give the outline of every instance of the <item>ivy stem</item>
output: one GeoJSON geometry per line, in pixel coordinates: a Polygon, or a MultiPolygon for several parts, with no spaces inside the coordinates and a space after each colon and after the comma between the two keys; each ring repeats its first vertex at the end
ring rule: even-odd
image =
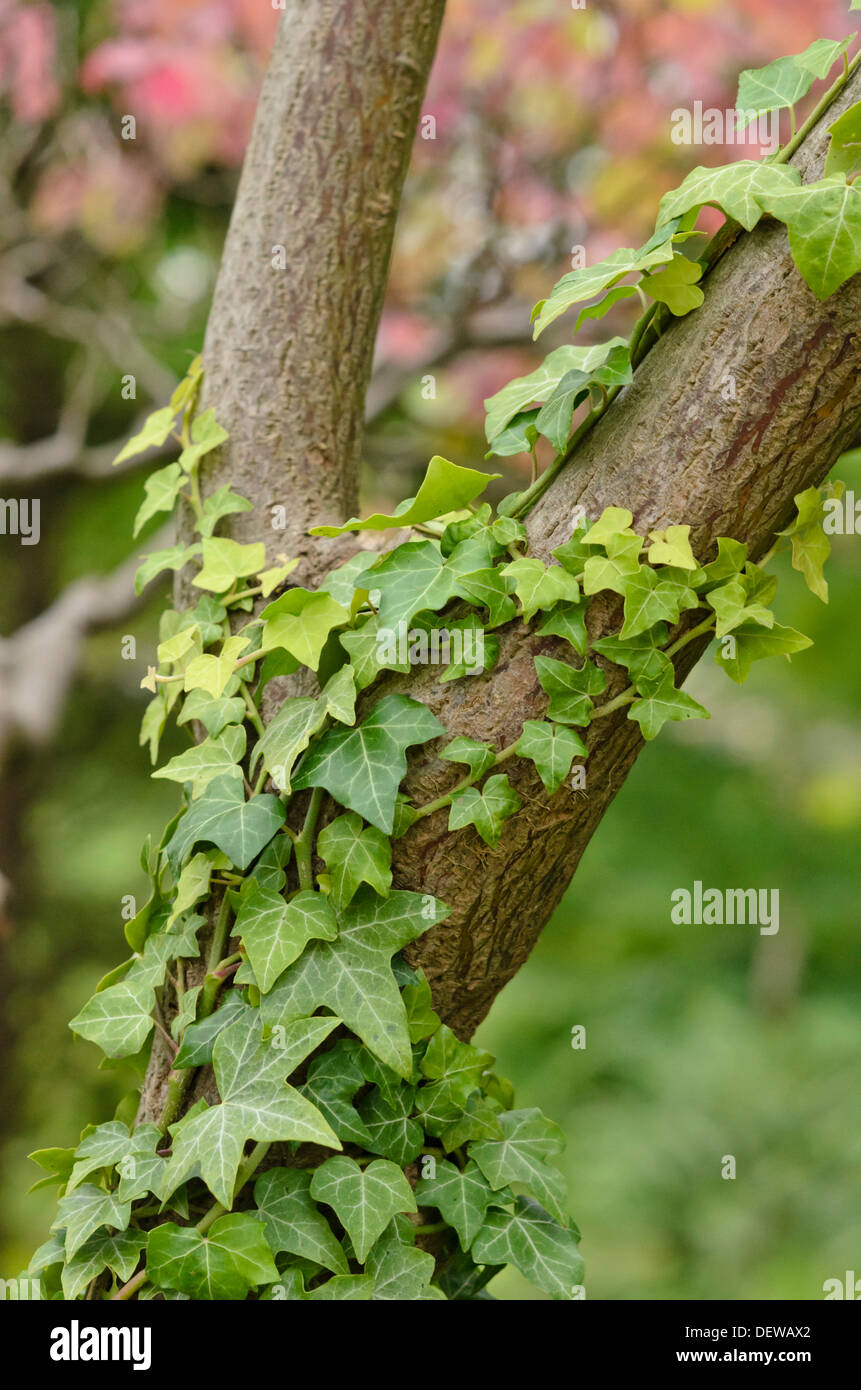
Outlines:
{"type": "Polygon", "coordinates": [[[861,62],[861,49],[850,62],[844,54],[844,70],[826,92],[808,117],[793,135],[789,142],[776,155],[773,162],[777,164],[787,163],[845,86],[853,73],[861,62]]]}
{"type": "Polygon", "coordinates": [[[266,731],[260,715],[256,707],[248,685],[244,680],[240,680],[240,689],[245,701],[249,721],[253,726],[261,739],[266,731]]]}
{"type": "Polygon", "coordinates": [[[499,765],[514,756],[518,740],[505,747],[495,755],[494,762],[488,767],[478,772],[472,773],[449,791],[423,806],[417,811],[416,819],[420,819],[428,816],[450,804],[453,797],[459,792],[469,787],[482,778],[499,765]]]}
{"type": "Polygon", "coordinates": [[[313,790],[301,833],[293,838],[300,885],[301,889],[313,889],[312,861],[312,847],[318,816],[325,789],[318,787],[313,790]]]}

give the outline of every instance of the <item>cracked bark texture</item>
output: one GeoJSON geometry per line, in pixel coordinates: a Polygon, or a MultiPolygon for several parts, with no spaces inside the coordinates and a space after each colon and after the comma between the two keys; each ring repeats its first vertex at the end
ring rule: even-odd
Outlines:
{"type": "MultiPolygon", "coordinates": [[[[365,398],[403,184],[444,9],[444,0],[289,0],[277,33],[232,216],[204,343],[204,406],[214,406],[231,439],[204,478],[206,492],[228,481],[255,504],[255,511],[235,518],[229,532],[237,541],[265,540],[268,554],[306,555],[312,546],[306,532],[312,521],[339,521],[356,510],[365,398]],[[273,529],[271,507],[286,508],[286,529],[273,529]],[[283,269],[272,261],[283,247],[283,269]]],[[[321,564],[329,548],[316,545],[315,560],[321,564]]]]}

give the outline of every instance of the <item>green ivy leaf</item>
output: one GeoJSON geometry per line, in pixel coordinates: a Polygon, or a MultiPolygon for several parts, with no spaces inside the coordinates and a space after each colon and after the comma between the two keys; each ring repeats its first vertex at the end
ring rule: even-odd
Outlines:
{"type": "Polygon", "coordinates": [[[108,1268],[122,1281],[128,1280],[137,1266],[141,1251],[147,1242],[145,1233],[126,1230],[112,1233],[102,1229],[92,1235],[65,1266],[62,1272],[62,1285],[64,1298],[68,1301],[76,1300],[94,1278],[108,1268]]]}
{"type": "Polygon", "coordinates": [[[450,807],[448,828],[453,831],[472,824],[486,844],[494,848],[498,845],[505,821],[520,808],[521,804],[506,775],[500,774],[488,779],[481,791],[473,787],[468,787],[454,794],[450,807]]]}
{"type": "Polygon", "coordinates": [[[342,805],[362,815],[368,821],[387,834],[391,834],[398,787],[406,771],[406,749],[424,743],[445,732],[441,724],[426,706],[403,695],[385,696],[358,728],[328,731],[305,757],[293,782],[294,789],[322,786],[342,805]]]}
{"type": "Polygon", "coordinates": [[[261,651],[283,648],[305,666],[316,671],[320,663],[321,655],[332,630],[349,622],[350,614],[325,591],[313,592],[297,587],[289,590],[264,609],[261,615],[264,620],[261,651]]]}
{"type": "Polygon", "coordinates": [[[710,718],[708,711],[690,696],[674,686],[674,673],[668,671],[659,684],[640,699],[633,702],[628,711],[628,718],[639,723],[645,740],[653,740],[667,721],[682,721],[693,718],[710,718]]]}
{"type": "Polygon", "coordinates": [[[307,1081],[300,1089],[319,1109],[343,1142],[350,1142],[366,1147],[370,1136],[352,1103],[357,1091],[365,1085],[366,1076],[359,1060],[362,1048],[355,1039],[343,1039],[321,1055],[313,1059],[309,1065],[307,1081]]]}
{"type": "Polygon", "coordinates": [[[99,1045],[108,1057],[119,1058],[133,1055],[141,1049],[153,1026],[151,1014],[154,998],[152,986],[144,980],[125,980],[93,996],[68,1025],[73,1032],[99,1045]]]}
{"type": "Polygon", "coordinates": [[[170,780],[180,783],[190,783],[192,790],[192,799],[197,799],[215,778],[223,775],[242,783],[243,773],[239,763],[245,752],[246,736],[244,726],[229,726],[219,738],[209,737],[201,743],[173,757],[162,767],[157,769],[151,774],[153,778],[170,780]]]}
{"type": "Polygon", "coordinates": [[[572,724],[582,727],[587,726],[592,718],[593,706],[591,696],[602,692],[606,687],[606,675],[588,660],[579,669],[552,658],[537,655],[534,659],[540,685],[550,697],[547,718],[565,724],[572,724]]]}
{"type": "Polygon", "coordinates": [[[375,1159],[363,1169],[351,1158],[340,1155],[326,1161],[314,1172],[310,1190],[313,1198],[330,1206],[348,1234],[360,1264],[364,1262],[371,1248],[397,1213],[417,1211],[415,1198],[404,1174],[394,1163],[381,1159],[375,1159]]]}
{"type": "Polygon", "coordinates": [[[577,603],[579,596],[579,581],[560,565],[545,567],[542,561],[536,558],[520,558],[501,568],[502,575],[512,583],[515,592],[522,605],[522,619],[527,623],[539,609],[548,609],[561,600],[577,603]]]}
{"type": "Polygon", "coordinates": [[[277,797],[268,794],[254,796],[246,803],[242,784],[229,775],[221,775],[210,782],[201,796],[184,814],[166,848],[167,860],[177,869],[190,849],[200,841],[212,842],[227,855],[237,867],[244,870],[272,838],[285,820],[285,806],[277,797]]]}
{"type": "Polygon", "coordinates": [[[855,178],[861,170],[861,102],[856,102],[837,119],[829,128],[830,142],[824,170],[825,177],[841,176],[848,180],[855,178]]]}
{"type": "Polygon", "coordinates": [[[254,1189],[254,1200],[264,1223],[268,1244],[274,1255],[284,1252],[313,1261],[337,1274],[349,1274],[349,1266],[343,1251],[324,1216],[317,1208],[310,1194],[311,1173],[293,1168],[272,1168],[257,1179],[254,1189]]]}
{"type": "Polygon", "coordinates": [[[828,603],[828,585],[824,575],[824,565],[830,553],[830,541],[823,528],[825,510],[819,489],[812,487],[795,496],[796,516],[791,525],[779,534],[791,538],[793,568],[801,572],[809,589],[824,602],[828,603]]]}
{"type": "Polygon", "coordinates": [[[561,602],[556,604],[542,622],[537,631],[539,636],[547,636],[554,635],[564,638],[580,656],[585,655],[588,645],[588,638],[586,626],[586,605],[581,603],[561,602]]]}
{"type": "Polygon", "coordinates": [[[145,498],[136,515],[133,528],[133,538],[137,536],[146,522],[159,512],[169,512],[173,510],[178,496],[185,482],[185,476],[178,463],[172,463],[148,476],[144,484],[145,498]]]}
{"type": "Polygon", "coordinates": [[[772,627],[775,619],[769,609],[758,603],[750,604],[748,600],[748,589],[741,578],[734,578],[708,592],[706,600],[716,614],[715,635],[719,638],[746,622],[754,622],[765,627],[772,627]]]}
{"type": "Polygon", "coordinates": [[[178,545],[150,553],[137,569],[135,579],[135,592],[139,596],[145,587],[160,573],[166,569],[177,572],[201,553],[201,545],[196,543],[189,546],[178,545]]]}
{"type": "Polygon", "coordinates": [[[216,1219],[205,1236],[194,1228],[182,1228],[172,1223],[158,1225],[149,1233],[146,1272],[159,1287],[178,1291],[193,1299],[229,1301],[244,1300],[252,1288],[279,1280],[279,1273],[267,1242],[263,1224],[253,1213],[231,1213],[216,1219]]]}
{"type": "Polygon", "coordinates": [[[71,1260],[94,1232],[103,1226],[109,1226],[117,1230],[125,1230],[130,1220],[131,1202],[121,1202],[114,1193],[110,1193],[94,1184],[84,1183],[60,1200],[56,1217],[52,1225],[51,1230],[66,1229],[65,1250],[67,1260],[71,1260]]]}
{"type": "Polygon", "coordinates": [[[352,518],[341,526],[322,525],[311,528],[310,534],[320,536],[338,536],[348,531],[369,530],[384,530],[421,524],[465,507],[484,491],[488,484],[500,476],[458,466],[439,456],[434,456],[429,463],[425,476],[415,497],[406,499],[389,515],[376,513],[364,520],[352,518]]]}
{"type": "Polygon", "coordinates": [[[151,413],[145,422],[142,430],[125,444],[113,461],[113,466],[150,449],[161,448],[166,442],[171,433],[176,412],[171,405],[151,413]]]}
{"type": "Polygon", "coordinates": [[[564,1206],[565,1184],[562,1174],[545,1161],[549,1157],[561,1153],[565,1143],[562,1131],[536,1108],[504,1111],[498,1118],[504,1135],[501,1140],[489,1139],[471,1143],[469,1152],[495,1191],[514,1183],[523,1184],[538,1197],[559,1221],[568,1221],[564,1206]]]}
{"type": "Polygon", "coordinates": [[[188,1115],[171,1127],[173,1150],[165,1171],[162,1195],[166,1199],[199,1163],[200,1175],[218,1202],[227,1207],[232,1206],[234,1187],[246,1140],[312,1142],[339,1149],[341,1143],[315,1106],[284,1080],[331,1032],[340,1020],[332,1017],[295,1019],[268,1043],[260,1039],[260,1016],[254,1009],[243,1012],[216,1037],[213,1049],[213,1066],[222,1103],[188,1115]]]}
{"type": "Polygon", "coordinates": [[[336,818],[318,834],[317,850],[326,862],[331,878],[333,900],[338,909],[347,907],[361,883],[367,883],[384,898],[388,896],[392,881],[391,866],[391,841],[376,827],[363,827],[362,819],[355,811],[336,818]]]}
{"type": "Polygon", "coordinates": [[[204,538],[212,538],[215,527],[222,518],[228,515],[246,512],[253,510],[253,503],[232,490],[231,483],[226,483],[203,501],[202,517],[197,518],[195,528],[204,538]]]}
{"type": "Polygon", "coordinates": [[[201,543],[203,560],[202,568],[192,581],[195,586],[220,594],[230,589],[236,581],[259,572],[265,564],[265,545],[261,542],[244,545],[227,538],[207,538],[201,543]]]}
{"type": "Polygon", "coordinates": [[[691,527],[687,525],[678,525],[650,532],[649,537],[652,543],[647,552],[647,559],[651,565],[667,565],[688,570],[697,570],[697,562],[691,549],[689,538],[691,527]]]}
{"type": "Polygon", "coordinates": [[[180,1068],[190,1068],[209,1064],[212,1060],[214,1042],[218,1035],[235,1020],[239,1014],[245,1013],[248,1008],[237,991],[228,992],[221,1006],[206,1018],[192,1024],[186,1029],[180,1049],[175,1060],[175,1067],[180,1068]]]}
{"type": "Polygon", "coordinates": [[[664,195],[659,205],[658,218],[659,225],[671,218],[708,204],[719,207],[727,216],[740,223],[748,231],[752,230],[767,209],[764,200],[778,193],[799,189],[801,181],[799,172],[789,166],[742,160],[731,164],[715,167],[698,166],[689,173],[678,188],[664,195]]]}
{"type": "Polygon", "coordinates": [[[311,939],[333,940],[337,934],[337,920],[332,906],[323,894],[310,890],[299,891],[288,904],[279,892],[255,885],[242,902],[233,930],[241,937],[259,987],[264,994],[270,990],[284,970],[300,956],[311,939]]]}
{"type": "Polygon", "coordinates": [[[367,1272],[373,1279],[373,1300],[378,1301],[416,1301],[425,1297],[435,1270],[435,1261],[433,1255],[414,1247],[411,1223],[403,1221],[404,1230],[402,1236],[397,1218],[387,1227],[369,1252],[365,1267],[367,1272]]]}
{"type": "Polygon", "coordinates": [[[190,444],[185,447],[180,455],[179,463],[189,474],[194,470],[203,456],[223,444],[229,437],[227,431],[216,422],[214,409],[210,408],[192,420],[190,431],[190,444]]]}
{"type": "Polygon", "coordinates": [[[260,1005],[267,1026],[283,1025],[320,1007],[331,1008],[379,1059],[401,1076],[408,1077],[413,1069],[405,1008],[390,967],[391,956],[450,914],[450,909],[429,896],[397,891],[382,900],[369,888],[361,888],[350,907],[339,916],[339,934],[335,942],[312,941],[299,959],[289,968],[260,1005]]]}
{"type": "Polygon", "coordinates": [[[216,738],[230,725],[238,724],[243,720],[246,708],[244,700],[237,696],[226,696],[216,697],[203,689],[195,689],[187,695],[176,723],[181,726],[194,720],[198,720],[212,737],[216,738]]]}
{"type": "Polygon", "coordinates": [[[668,633],[666,623],[659,623],[636,636],[623,639],[617,636],[598,639],[593,646],[602,656],[626,669],[632,682],[643,692],[660,684],[668,673],[672,677],[673,669],[671,661],[661,649],[666,645],[668,633]]]}
{"type": "Polygon", "coordinates": [[[617,337],[607,342],[589,346],[563,345],[551,352],[537,369],[525,376],[514,379],[493,396],[485,400],[486,417],[486,436],[489,443],[494,443],[512,420],[533,402],[544,402],[548,400],[564,376],[572,370],[588,371],[601,365],[606,359],[611,349],[625,343],[625,338],[617,337]]]}
{"type": "Polygon", "coordinates": [[[365,1146],[372,1152],[390,1159],[402,1167],[414,1161],[421,1151],[424,1135],[421,1125],[411,1116],[415,1090],[411,1087],[399,1087],[390,1097],[377,1086],[360,1103],[358,1112],[368,1134],[365,1146]]]}
{"type": "Polygon", "coordinates": [[[488,613],[488,627],[493,628],[511,620],[516,614],[516,606],[509,596],[507,587],[498,567],[493,567],[458,575],[456,579],[456,592],[473,604],[486,606],[488,613]]]}
{"type": "Polygon", "coordinates": [[[404,543],[360,576],[357,582],[368,590],[379,589],[378,619],[379,627],[396,630],[400,622],[409,623],[415,614],[424,610],[439,611],[456,595],[456,576],[448,569],[437,545],[428,540],[404,543]]]}
{"type": "Polygon", "coordinates": [[[464,736],[456,736],[440,752],[439,756],[446,761],[466,764],[475,778],[480,777],[495,764],[496,754],[492,746],[464,736]]]}
{"type": "Polygon", "coordinates": [[[572,730],[564,726],[546,721],[529,720],[525,722],[516,749],[517,755],[529,759],[534,763],[543,783],[550,793],[554,793],[567,777],[575,756],[587,757],[586,745],[572,730]]]}
{"type": "Polygon", "coordinates": [[[676,229],[661,228],[659,233],[639,249],[620,248],[600,262],[571,271],[559,280],[547,299],[536,304],[532,314],[535,321],[534,338],[538,337],[552,322],[573,305],[582,303],[616,284],[631,272],[645,270],[672,260],[672,237],[676,229]]]}
{"type": "Polygon", "coordinates": [[[445,1160],[437,1160],[435,1176],[418,1180],[415,1189],[416,1199],[420,1206],[435,1206],[446,1221],[456,1231],[462,1250],[468,1251],[485,1218],[488,1208],[496,1199],[495,1193],[475,1161],[470,1160],[462,1171],[454,1164],[445,1160]]]}
{"type": "Polygon", "coordinates": [[[753,624],[741,626],[723,640],[726,644],[732,644],[735,652],[731,655],[724,655],[724,648],[720,642],[715,652],[715,661],[736,683],[741,684],[747,679],[753,662],[772,656],[783,655],[790,656],[812,645],[812,640],[792,628],[775,623],[770,631],[753,624]]]}
{"type": "Polygon", "coordinates": [[[518,1197],[514,1214],[500,1211],[490,1211],[472,1246],[472,1255],[478,1261],[493,1265],[513,1264],[531,1283],[557,1298],[571,1298],[575,1287],[582,1283],[584,1264],[574,1234],[555,1222],[537,1202],[525,1197],[518,1197]]]}
{"type": "Polygon", "coordinates": [[[484,455],[485,459],[495,456],[504,457],[511,457],[521,453],[530,453],[537,442],[539,432],[536,423],[539,411],[535,409],[517,413],[504,430],[494,437],[491,449],[484,455]]]}
{"type": "Polygon", "coordinates": [[[745,70],[740,74],[736,107],[742,115],[738,128],[743,129],[760,113],[791,107],[809,91],[817,77],[824,77],[838,56],[846,50],[852,37],[840,41],[816,40],[802,54],[782,57],[759,69],[745,70]]]}
{"type": "Polygon", "coordinates": [[[861,269],[861,189],[839,177],[830,177],[804,187],[776,193],[763,200],[765,210],[786,224],[792,256],[804,280],[820,300],[826,299],[842,284],[861,269]]]}
{"type": "Polygon", "coordinates": [[[207,653],[197,656],[189,662],[185,671],[183,689],[188,692],[200,689],[214,699],[220,699],[225,693],[234,677],[234,664],[249,645],[247,636],[240,634],[226,638],[219,654],[207,653]]]}

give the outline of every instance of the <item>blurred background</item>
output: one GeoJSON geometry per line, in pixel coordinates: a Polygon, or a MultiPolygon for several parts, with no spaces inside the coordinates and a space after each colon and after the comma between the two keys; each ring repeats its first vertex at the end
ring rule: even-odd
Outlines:
{"type": "MultiPolygon", "coordinates": [[[[138,689],[167,590],[154,586],[136,607],[130,577],[148,536],[131,543],[131,525],[151,459],[112,470],[111,459],[143,414],[162,402],[200,344],[236,182],[278,13],[262,0],[0,0],[0,496],[41,501],[39,545],[0,536],[0,1273],[15,1274],[47,1233],[53,1192],[23,1193],[39,1173],[24,1157],[37,1146],[74,1143],[85,1122],[107,1120],[135,1078],[128,1064],[99,1065],[100,1052],[66,1027],[101,975],[123,957],[121,899],[145,890],[137,852],[176,808],[171,785],[154,781],[136,735],[146,696],[138,689]],[[122,659],[125,637],[136,638],[136,660],[122,659]]],[[[761,663],[740,691],[707,658],[688,687],[712,712],[712,722],[672,727],[635,767],[528,965],[503,993],[478,1037],[516,1084],[519,1105],[540,1105],[565,1129],[572,1212],[582,1228],[590,1298],[820,1299],[824,1280],[861,1267],[861,946],[857,927],[861,882],[861,652],[856,645],[861,539],[835,537],[826,609],[783,561],[778,616],[816,639],[794,662],[761,663]],[[745,927],[674,927],[669,922],[669,893],[693,883],[779,887],[782,925],[774,938],[745,927]],[[586,1050],[571,1049],[573,1026],[586,1026],[586,1050]],[[725,1154],[736,1158],[736,1180],[720,1177],[725,1154]]],[[[847,0],[592,0],[576,11],[564,0],[450,0],[428,96],[404,203],[368,409],[364,503],[389,504],[412,492],[431,452],[473,465],[484,456],[482,400],[570,333],[530,347],[528,314],[582,245],[590,262],[649,235],[659,197],[694,165],[736,159],[743,150],[673,144],[670,113],[679,106],[732,107],[738,71],[851,31],[847,0]]],[[[630,300],[593,326],[601,339],[631,328],[630,300]]],[[[514,1273],[493,1285],[502,1298],[536,1297],[514,1273]]],[[[523,484],[529,461],[504,460],[505,490],[523,484]]],[[[842,472],[861,495],[861,467],[842,472]]]]}

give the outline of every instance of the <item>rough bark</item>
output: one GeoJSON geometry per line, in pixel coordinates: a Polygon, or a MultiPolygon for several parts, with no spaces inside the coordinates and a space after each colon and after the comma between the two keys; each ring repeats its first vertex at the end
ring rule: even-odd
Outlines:
{"type": "MultiPolygon", "coordinates": [[[[230,534],[242,541],[265,539],[269,553],[306,554],[311,546],[306,531],[313,520],[339,520],[356,509],[365,399],[401,193],[444,8],[444,0],[289,0],[274,45],[233,212],[205,340],[205,404],[214,406],[231,439],[205,480],[207,489],[228,481],[255,503],[255,511],[236,518],[230,534]],[[286,529],[273,529],[271,507],[287,508],[286,529]],[[272,263],[278,247],[284,250],[284,269],[272,263]]],[[[328,548],[314,547],[321,564],[328,548]]]]}
{"type": "MultiPolygon", "coordinates": [[[[569,538],[575,504],[595,518],[608,504],[630,507],[638,532],[687,521],[695,554],[706,560],[718,534],[749,542],[751,557],[760,557],[793,513],[793,495],[825,476],[839,454],[856,439],[861,418],[861,274],[822,304],[805,286],[791,259],[784,227],[770,222],[737,240],[707,278],[705,305],[672,325],[527,520],[531,552],[549,561],[551,550],[569,538]],[[724,402],[719,388],[727,371],[736,378],[736,400],[724,402]]],[[[564,788],[549,798],[529,763],[509,763],[509,775],[525,805],[507,825],[498,851],[489,850],[472,830],[448,834],[446,810],[419,822],[395,849],[396,882],[439,896],[455,908],[447,922],[424,936],[411,953],[431,978],[436,1009],[461,1036],[469,1037],[501,988],[519,970],[565,890],[592,835],[644,744],[624,708],[588,730],[587,794],[564,788]]],[[[436,712],[452,736],[462,734],[504,746],[515,740],[525,719],[543,717],[548,702],[536,679],[532,657],[540,652],[562,656],[555,640],[536,638],[514,623],[504,630],[499,665],[491,674],[440,686],[429,667],[408,688],[436,712]]],[[[829,123],[861,94],[861,72],[801,148],[794,161],[807,182],[822,175],[829,123]]],[[[412,760],[408,789],[417,803],[427,802],[455,784],[459,773],[431,753],[412,760]]],[[[618,608],[595,604],[591,635],[602,636],[618,608]]],[[[685,676],[703,649],[693,643],[681,653],[680,672],[685,676]]]]}

